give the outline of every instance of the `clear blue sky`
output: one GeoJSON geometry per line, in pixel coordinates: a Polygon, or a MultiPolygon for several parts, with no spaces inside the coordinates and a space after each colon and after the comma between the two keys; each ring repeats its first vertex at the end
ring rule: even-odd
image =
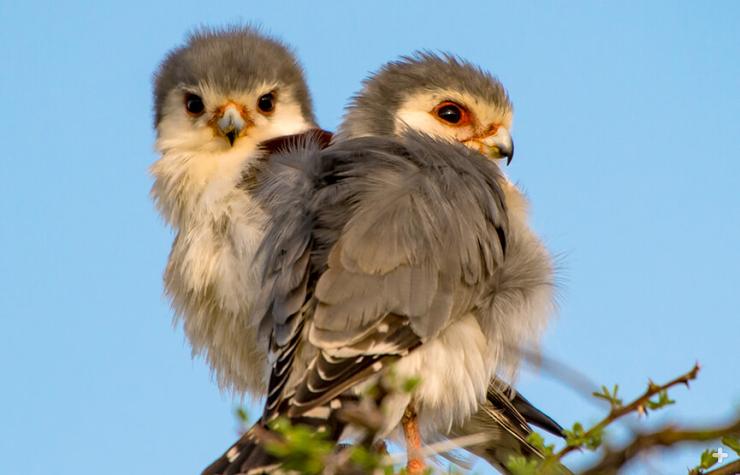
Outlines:
{"type": "MultiPolygon", "coordinates": [[[[514,133],[518,155],[508,171],[530,193],[534,226],[561,260],[561,313],[545,337],[546,354],[578,368],[598,383],[619,383],[625,396],[636,395],[650,376],[660,382],[689,369],[697,359],[704,368],[693,388],[673,391],[679,405],[649,419],[654,424],[670,418],[692,423],[708,423],[729,417],[740,400],[740,73],[740,2],[517,2],[517,6],[485,0],[470,2],[214,2],[211,6],[187,1],[47,2],[0,0],[0,137],[3,149],[0,160],[0,474],[110,474],[195,474],[234,439],[233,399],[219,393],[202,361],[192,361],[181,331],[171,328],[171,312],[162,296],[161,274],[172,239],[149,200],[148,165],[154,161],[150,78],[160,59],[195,25],[254,21],[295,46],[304,63],[322,126],[336,127],[345,101],[367,73],[393,57],[421,48],[442,49],[464,56],[498,75],[510,91],[516,110],[514,133]]],[[[540,373],[525,371],[521,384],[526,395],[564,424],[593,421],[603,410],[540,373]]],[[[636,468],[630,473],[678,473],[698,459],[699,447],[657,456],[653,472],[636,468]]]]}

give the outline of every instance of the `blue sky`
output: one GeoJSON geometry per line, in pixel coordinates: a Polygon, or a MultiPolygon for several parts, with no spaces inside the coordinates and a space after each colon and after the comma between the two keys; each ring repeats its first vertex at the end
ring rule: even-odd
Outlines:
{"type": "MultiPolygon", "coordinates": [[[[201,2],[15,2],[0,0],[0,95],[2,99],[0,177],[0,366],[0,472],[33,474],[130,473],[196,473],[234,439],[233,398],[220,394],[202,361],[192,360],[181,330],[171,328],[171,312],[162,296],[161,275],[172,237],[152,208],[147,168],[154,160],[151,109],[151,76],[161,58],[194,26],[253,21],[295,46],[307,71],[321,126],[335,128],[346,100],[367,73],[395,56],[423,48],[454,52],[497,74],[509,90],[516,109],[514,135],[518,155],[508,171],[530,195],[534,226],[560,260],[560,313],[543,341],[546,354],[605,384],[619,383],[626,398],[639,393],[650,376],[661,382],[689,369],[697,359],[704,367],[692,389],[675,389],[678,405],[648,419],[650,425],[671,419],[696,424],[723,421],[740,405],[740,277],[740,2],[519,2],[514,6],[491,1],[455,2],[241,2],[205,4],[201,2]]],[[[566,426],[577,420],[590,422],[605,411],[543,373],[526,370],[520,388],[531,399],[566,426]]],[[[657,454],[649,468],[633,468],[630,473],[679,473],[698,459],[699,447],[657,454]]]]}

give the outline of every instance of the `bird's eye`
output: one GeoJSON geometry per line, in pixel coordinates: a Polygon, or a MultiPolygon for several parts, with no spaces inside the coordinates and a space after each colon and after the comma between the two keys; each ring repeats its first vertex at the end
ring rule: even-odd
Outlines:
{"type": "Polygon", "coordinates": [[[193,116],[199,116],[205,111],[205,107],[203,101],[201,97],[195,94],[187,93],[185,96],[185,107],[188,113],[193,116]]]}
{"type": "Polygon", "coordinates": [[[259,97],[257,105],[260,111],[264,113],[268,113],[273,111],[275,106],[275,100],[274,93],[270,92],[259,97]]]}
{"type": "Polygon", "coordinates": [[[450,101],[445,101],[436,106],[433,112],[439,119],[453,125],[460,126],[467,124],[469,121],[468,113],[466,109],[458,104],[450,101]]]}

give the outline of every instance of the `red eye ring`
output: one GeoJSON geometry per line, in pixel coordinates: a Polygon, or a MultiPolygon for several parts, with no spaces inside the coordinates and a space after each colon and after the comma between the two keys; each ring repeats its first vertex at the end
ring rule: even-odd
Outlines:
{"type": "Polygon", "coordinates": [[[458,103],[451,101],[444,101],[435,106],[431,113],[440,121],[449,126],[459,127],[467,125],[471,123],[470,115],[467,109],[458,103]]]}

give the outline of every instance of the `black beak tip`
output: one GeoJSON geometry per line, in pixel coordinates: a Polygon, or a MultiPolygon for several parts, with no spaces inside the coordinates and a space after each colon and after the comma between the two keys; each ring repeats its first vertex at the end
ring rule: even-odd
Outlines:
{"type": "Polygon", "coordinates": [[[512,142],[511,147],[511,148],[506,156],[507,160],[506,162],[507,166],[512,162],[514,155],[514,145],[512,142]]]}
{"type": "Polygon", "coordinates": [[[229,132],[225,134],[225,135],[229,142],[232,147],[236,139],[237,135],[236,131],[233,131],[233,130],[229,132]]]}

